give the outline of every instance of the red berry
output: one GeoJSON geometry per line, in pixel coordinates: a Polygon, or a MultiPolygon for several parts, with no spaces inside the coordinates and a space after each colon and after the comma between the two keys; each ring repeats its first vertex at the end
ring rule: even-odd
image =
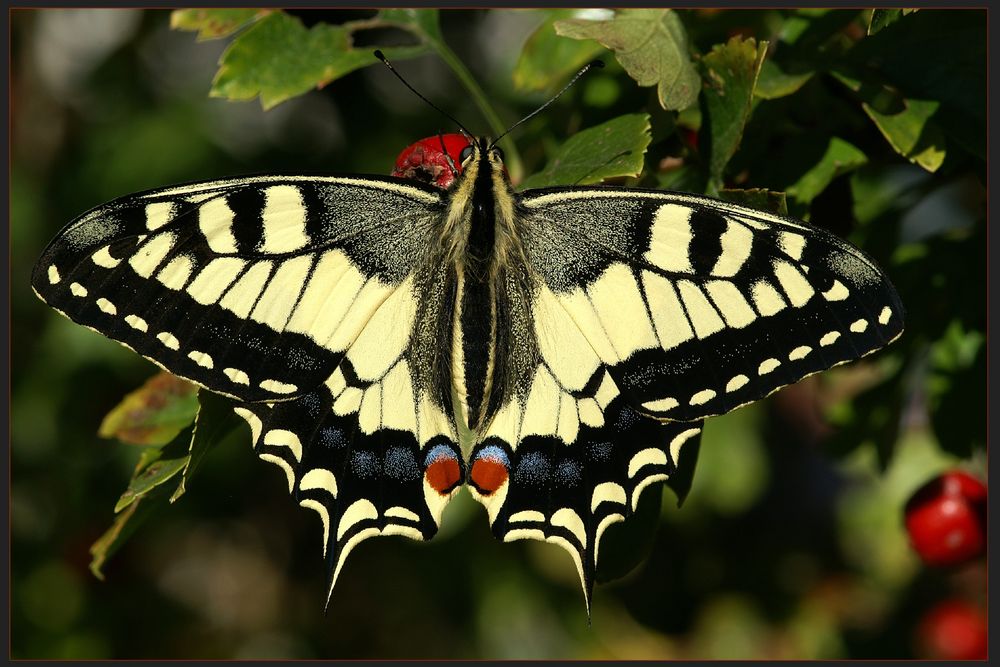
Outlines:
{"type": "Polygon", "coordinates": [[[925,657],[933,659],[954,660],[983,660],[987,658],[988,636],[985,614],[979,608],[959,600],[948,600],[938,604],[925,614],[918,626],[918,642],[925,657]]]}
{"type": "Polygon", "coordinates": [[[409,146],[400,153],[396,160],[392,175],[421,181],[445,189],[449,187],[461,171],[461,163],[460,156],[462,149],[469,145],[468,139],[462,134],[445,134],[424,138],[409,146]],[[450,156],[455,168],[448,161],[446,155],[450,156]]]}
{"type": "Polygon", "coordinates": [[[987,489],[980,481],[961,471],[951,471],[933,479],[918,490],[907,503],[905,509],[905,523],[913,547],[927,565],[941,566],[959,564],[984,554],[986,539],[986,513],[987,489]]]}

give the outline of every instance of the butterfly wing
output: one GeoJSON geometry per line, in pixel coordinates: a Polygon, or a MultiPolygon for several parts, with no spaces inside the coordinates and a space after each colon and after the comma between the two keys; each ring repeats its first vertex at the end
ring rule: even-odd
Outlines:
{"type": "Polygon", "coordinates": [[[438,348],[434,324],[450,313],[445,275],[429,255],[444,209],[440,191],[401,180],[356,177],[306,178],[263,177],[195,184],[127,196],[92,210],[67,226],[46,249],[35,268],[31,284],[40,297],[69,318],[125,344],[171,372],[241,401],[236,412],[249,422],[258,455],[282,468],[299,502],[321,515],[331,588],[348,551],[366,536],[395,533],[425,539],[434,533],[444,505],[462,480],[463,469],[450,408],[435,389],[434,360],[421,355],[438,348]]]}
{"type": "Polygon", "coordinates": [[[290,401],[241,405],[236,411],[250,424],[256,452],[284,470],[290,490],[301,505],[317,512],[322,522],[328,573],[328,600],[348,553],[362,540],[379,535],[401,535],[415,539],[428,539],[436,533],[443,509],[464,480],[464,468],[452,411],[436,394],[437,383],[428,372],[436,366],[430,355],[442,350],[434,328],[420,325],[438,321],[450,311],[446,290],[437,288],[447,281],[443,264],[423,265],[385,300],[361,331],[330,378],[310,393],[290,401]]]}
{"type": "Polygon", "coordinates": [[[555,188],[526,192],[521,199],[526,218],[525,248],[531,264],[560,305],[570,314],[630,404],[647,416],[686,422],[724,413],[765,396],[808,375],[869,354],[894,340],[903,329],[903,306],[884,272],[861,251],[831,234],[803,222],[712,199],[685,194],[603,188],[555,188]]]}
{"type": "Polygon", "coordinates": [[[863,253],[828,233],[800,222],[702,197],[612,188],[554,188],[527,192],[520,197],[524,248],[533,281],[527,312],[511,319],[531,322],[536,366],[516,396],[499,412],[470,458],[469,482],[489,512],[494,532],[503,540],[531,538],[558,543],[570,552],[577,564],[588,602],[603,530],[633,512],[642,489],[675,473],[682,446],[699,438],[702,419],[754,401],[809,374],[867,354],[893,340],[902,330],[902,305],[883,273],[863,253]]]}
{"type": "Polygon", "coordinates": [[[513,331],[514,358],[508,361],[513,379],[506,399],[483,432],[470,455],[468,482],[475,498],[486,507],[494,534],[501,540],[536,539],[557,544],[569,552],[578,569],[588,606],[595,578],[601,539],[607,527],[632,515],[643,490],[675,473],[682,446],[700,437],[701,423],[661,422],[642,415],[628,403],[611,374],[578,325],[548,286],[525,273],[503,282],[509,292],[500,300],[509,306],[499,315],[498,329],[513,331]]]}

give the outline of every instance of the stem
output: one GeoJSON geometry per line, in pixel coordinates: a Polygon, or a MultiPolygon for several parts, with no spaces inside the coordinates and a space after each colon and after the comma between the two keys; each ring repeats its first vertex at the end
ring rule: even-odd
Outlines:
{"type": "MultiPolygon", "coordinates": [[[[505,129],[499,117],[489,102],[486,96],[472,75],[462,62],[443,41],[428,39],[427,41],[435,50],[441,58],[452,70],[469,92],[473,100],[485,117],[493,132],[498,136],[503,133],[505,129]]],[[[520,181],[523,174],[523,164],[515,144],[509,136],[503,138],[500,143],[505,153],[505,162],[512,180],[516,182],[520,181]]]]}

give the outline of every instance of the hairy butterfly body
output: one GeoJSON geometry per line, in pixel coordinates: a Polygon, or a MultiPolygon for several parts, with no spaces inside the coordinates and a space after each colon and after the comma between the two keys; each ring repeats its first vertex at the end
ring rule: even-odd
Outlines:
{"type": "Polygon", "coordinates": [[[237,401],[236,411],[249,423],[258,455],[283,469],[291,494],[322,521],[330,593],[348,553],[368,536],[397,534],[424,540],[435,534],[445,504],[464,483],[487,510],[495,535],[504,540],[530,538],[559,543],[574,557],[589,605],[602,533],[632,513],[644,488],[675,473],[681,449],[699,438],[702,420],[752,402],[802,377],[869,354],[902,333],[903,305],[882,271],[862,252],[835,236],[799,221],[700,196],[613,187],[564,187],[514,192],[497,149],[479,138],[463,151],[460,172],[447,190],[393,177],[259,177],[199,183],[129,195],[87,212],[59,233],[36,264],[31,284],[40,297],[67,317],[123,343],[168,370],[237,401]]]}

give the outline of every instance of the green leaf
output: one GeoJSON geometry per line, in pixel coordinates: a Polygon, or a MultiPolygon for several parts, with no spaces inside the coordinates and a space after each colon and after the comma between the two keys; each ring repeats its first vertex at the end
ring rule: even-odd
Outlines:
{"type": "Polygon", "coordinates": [[[242,423],[233,411],[231,401],[211,392],[203,391],[198,395],[199,409],[191,439],[186,463],[183,468],[180,481],[176,489],[169,499],[172,504],[186,491],[186,485],[208,452],[216,446],[241,432],[237,429],[242,423]]]}
{"type": "Polygon", "coordinates": [[[677,14],[670,9],[627,9],[617,11],[613,19],[605,21],[592,21],[579,19],[559,21],[554,26],[557,34],[576,39],[592,39],[615,52],[616,58],[630,76],[641,86],[657,86],[658,99],[663,109],[680,110],[696,102],[700,86],[699,75],[690,58],[687,34],[677,14]]]}
{"type": "MultiPolygon", "coordinates": [[[[182,471],[187,465],[190,457],[185,455],[175,458],[156,458],[150,462],[147,460],[154,457],[144,455],[137,466],[129,485],[116,504],[115,509],[116,513],[121,511],[159,486],[163,484],[182,471]]],[[[152,454],[152,452],[147,452],[143,454],[152,454]]],[[[162,455],[162,451],[155,454],[162,455]]]]}
{"type": "Polygon", "coordinates": [[[788,215],[786,196],[785,192],[777,192],[765,189],[756,188],[754,189],[723,189],[719,191],[719,196],[724,200],[784,216],[788,215]]]}
{"type": "Polygon", "coordinates": [[[118,439],[126,443],[142,445],[164,445],[170,442],[194,420],[198,408],[197,395],[198,388],[189,382],[165,372],[161,372],[151,378],[141,387],[125,396],[120,403],[107,414],[100,426],[98,433],[100,437],[118,439]]]}
{"type": "Polygon", "coordinates": [[[645,152],[650,142],[650,120],[648,114],[627,114],[577,133],[560,147],[542,171],[526,178],[521,184],[521,189],[560,185],[593,184],[609,178],[638,175],[643,169],[645,152]]]}
{"type": "Polygon", "coordinates": [[[944,133],[932,119],[941,104],[936,100],[905,99],[892,91],[876,85],[867,85],[840,72],[832,72],[834,77],[862,98],[862,108],[896,152],[910,161],[933,173],[942,165],[946,154],[944,133]]]}
{"type": "MultiPolygon", "coordinates": [[[[434,9],[401,8],[403,9],[381,9],[374,18],[366,22],[357,22],[357,24],[385,22],[436,42],[440,42],[443,40],[440,29],[439,18],[439,11],[434,9]]],[[[389,50],[383,49],[387,54],[389,50]]],[[[349,27],[353,24],[345,24],[349,27]]]]}
{"type": "Polygon", "coordinates": [[[140,503],[136,502],[132,504],[116,517],[111,527],[94,542],[89,549],[92,559],[89,567],[93,575],[100,580],[104,581],[104,575],[102,569],[106,561],[124,542],[131,532],[135,531],[136,523],[130,523],[135,515],[140,503]],[[126,526],[130,526],[131,530],[125,531],[126,526]]]}
{"type": "Polygon", "coordinates": [[[867,158],[863,152],[848,142],[837,137],[832,137],[829,142],[825,151],[819,162],[802,175],[797,181],[786,189],[786,194],[801,204],[807,204],[823,191],[833,179],[843,174],[851,172],[867,162],[867,158]]]}
{"type": "Polygon", "coordinates": [[[786,73],[773,61],[769,59],[763,62],[754,91],[755,96],[764,99],[775,99],[796,93],[814,74],[813,70],[792,74],[786,73]]]}
{"type": "Polygon", "coordinates": [[[896,8],[876,8],[871,11],[871,16],[869,20],[868,31],[868,35],[873,35],[883,28],[899,19],[902,15],[903,10],[896,8]]]}
{"type": "Polygon", "coordinates": [[[870,37],[858,41],[847,55],[855,71],[869,74],[862,80],[876,80],[898,88],[903,98],[938,101],[941,106],[934,118],[945,132],[973,155],[985,157],[986,139],[987,43],[986,12],[983,8],[974,10],[933,10],[929,9],[908,13],[870,37]]]}
{"type": "Polygon", "coordinates": [[[198,32],[197,41],[203,41],[225,37],[236,32],[248,24],[259,19],[273,11],[269,9],[180,9],[172,11],[169,25],[173,29],[198,32]]]}
{"type": "Polygon", "coordinates": [[[107,561],[127,540],[146,518],[166,505],[168,498],[165,483],[180,475],[180,482],[168,499],[171,504],[184,493],[187,482],[210,449],[231,437],[242,434],[238,427],[243,423],[235,416],[230,401],[210,392],[201,392],[197,399],[199,405],[197,421],[185,455],[183,441],[179,438],[163,448],[148,448],[143,451],[135,468],[127,490],[122,494],[115,507],[116,517],[112,525],[90,548],[92,558],[90,569],[96,577],[103,580],[102,568],[107,561]]]}
{"type": "Polygon", "coordinates": [[[744,127],[751,113],[754,88],[766,51],[767,43],[762,43],[758,46],[753,39],[745,40],[739,37],[733,37],[724,45],[716,45],[702,60],[704,86],[702,100],[703,118],[701,143],[707,148],[710,185],[720,185],[724,168],[740,144],[744,127]]]}
{"type": "Polygon", "coordinates": [[[587,63],[597,57],[603,50],[600,45],[590,41],[579,41],[562,38],[555,33],[554,21],[576,17],[584,10],[572,9],[547,10],[548,15],[542,23],[528,38],[523,46],[513,73],[513,81],[516,89],[527,92],[553,92],[561,84],[587,63]]]}
{"type": "MultiPolygon", "coordinates": [[[[259,96],[264,109],[268,109],[283,101],[318,87],[322,87],[354,70],[377,62],[372,48],[354,49],[352,45],[352,30],[346,26],[319,24],[307,29],[298,19],[281,12],[273,12],[237,37],[224,52],[211,91],[212,96],[244,101],[259,96]]],[[[405,47],[387,47],[382,50],[391,59],[409,58],[427,51],[426,45],[405,47]]]]}
{"type": "Polygon", "coordinates": [[[927,394],[932,427],[943,449],[967,459],[975,449],[984,447],[986,442],[987,387],[985,334],[977,329],[964,330],[960,322],[953,319],[942,338],[934,343],[931,349],[927,394]]]}
{"type": "Polygon", "coordinates": [[[902,381],[903,365],[899,356],[891,352],[884,352],[873,358],[871,363],[854,365],[828,372],[824,380],[837,386],[837,379],[841,380],[840,385],[848,390],[840,390],[841,399],[826,408],[826,418],[836,428],[823,447],[836,456],[842,456],[866,444],[873,444],[880,467],[884,470],[892,459],[893,449],[899,440],[903,409],[905,404],[905,386],[902,381]]]}

